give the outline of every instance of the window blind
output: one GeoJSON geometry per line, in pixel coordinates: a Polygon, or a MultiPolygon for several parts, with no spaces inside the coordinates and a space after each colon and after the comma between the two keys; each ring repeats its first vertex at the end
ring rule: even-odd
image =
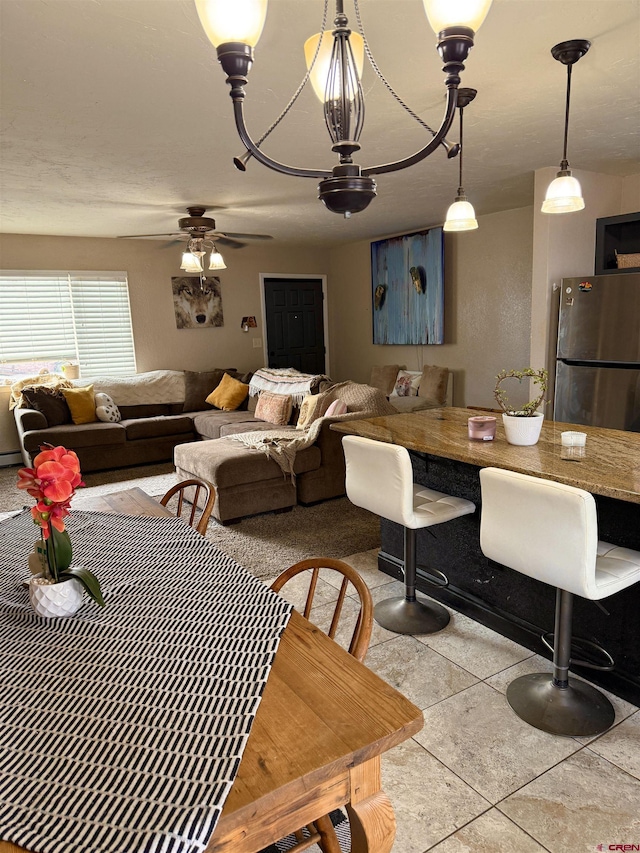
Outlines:
{"type": "Polygon", "coordinates": [[[0,362],[61,361],[77,361],[82,376],[106,374],[123,375],[135,372],[135,359],[126,273],[107,272],[22,272],[0,273],[0,362]]]}

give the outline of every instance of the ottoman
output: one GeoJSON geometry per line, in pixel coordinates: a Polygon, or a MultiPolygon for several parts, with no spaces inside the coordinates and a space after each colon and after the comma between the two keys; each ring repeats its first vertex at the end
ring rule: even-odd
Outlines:
{"type": "MultiPolygon", "coordinates": [[[[296,487],[289,476],[284,474],[279,465],[260,451],[250,448],[228,437],[186,443],[176,446],[174,453],[174,462],[179,478],[184,479],[195,476],[210,482],[215,487],[216,497],[212,515],[223,524],[239,520],[244,517],[264,512],[291,508],[297,504],[296,487]]],[[[312,446],[299,452],[295,458],[294,473],[299,474],[320,468],[321,453],[318,447],[312,446]]]]}

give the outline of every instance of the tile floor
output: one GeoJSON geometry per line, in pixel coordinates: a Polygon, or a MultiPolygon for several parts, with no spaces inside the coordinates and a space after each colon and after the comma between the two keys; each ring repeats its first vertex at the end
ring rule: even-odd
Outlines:
{"type": "MultiPolygon", "coordinates": [[[[392,853],[536,853],[540,851],[582,853],[613,849],[615,845],[631,845],[640,850],[640,709],[608,693],[616,711],[615,727],[597,738],[568,738],[549,735],[526,724],[512,712],[504,696],[508,683],[522,673],[552,669],[550,663],[527,649],[454,611],[449,626],[434,636],[400,636],[375,625],[366,664],[423,709],[425,725],[416,736],[383,756],[383,784],[396,812],[397,834],[392,853]]],[[[377,570],[376,550],[344,558],[367,580],[375,601],[402,593],[403,586],[377,570]]],[[[311,618],[321,628],[334,590],[326,580],[320,580],[318,605],[311,618]]],[[[289,585],[284,591],[294,604],[300,604],[298,591],[289,585]]]]}

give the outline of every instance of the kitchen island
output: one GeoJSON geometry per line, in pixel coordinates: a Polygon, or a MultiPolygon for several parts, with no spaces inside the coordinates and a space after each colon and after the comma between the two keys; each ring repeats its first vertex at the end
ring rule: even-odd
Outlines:
{"type": "MultiPolygon", "coordinates": [[[[543,655],[551,657],[539,635],[553,630],[555,589],[485,558],[479,547],[479,513],[481,505],[479,469],[492,466],[537,476],[585,489],[594,495],[598,509],[599,537],[608,542],[640,550],[640,434],[546,421],[538,443],[528,448],[507,444],[499,414],[495,441],[484,442],[468,440],[467,420],[480,412],[450,407],[371,419],[333,423],[332,430],[402,445],[410,450],[416,483],[474,501],[479,511],[436,527],[432,532],[418,531],[418,588],[425,593],[543,655]],[[579,429],[587,434],[585,457],[565,459],[560,437],[561,431],[579,429]],[[428,581],[429,567],[444,572],[450,581],[448,587],[439,588],[428,581]]],[[[636,705],[640,703],[640,583],[598,603],[576,598],[574,613],[574,636],[600,644],[615,660],[614,670],[602,671],[576,667],[576,672],[636,705]]],[[[383,518],[381,525],[382,548],[379,557],[379,569],[400,579],[403,544],[402,527],[383,518]]],[[[576,648],[576,656],[583,658],[590,652],[576,648]]],[[[604,663],[602,656],[592,656],[597,665],[604,663]]]]}

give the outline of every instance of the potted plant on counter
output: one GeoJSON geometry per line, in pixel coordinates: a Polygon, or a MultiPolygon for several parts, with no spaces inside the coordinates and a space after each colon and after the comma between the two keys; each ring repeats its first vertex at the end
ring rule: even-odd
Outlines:
{"type": "Polygon", "coordinates": [[[35,499],[36,504],[30,511],[35,524],[40,528],[40,537],[27,563],[33,576],[29,584],[29,597],[34,611],[41,616],[70,616],[80,608],[84,591],[100,606],[105,606],[97,578],[86,568],[72,565],[72,546],[64,520],[69,514],[70,503],[77,487],[83,485],[78,457],[75,453],[61,446],[55,447],[44,444],[33,462],[33,468],[23,468],[18,471],[18,488],[24,490],[35,499]]]}
{"type": "Polygon", "coordinates": [[[497,375],[494,396],[503,413],[502,417],[507,441],[512,444],[524,446],[536,444],[539,438],[544,418],[544,413],[537,411],[544,399],[548,385],[548,372],[545,368],[537,370],[529,367],[522,370],[503,370],[497,375]],[[505,390],[501,385],[507,379],[516,379],[521,383],[523,379],[530,379],[538,386],[539,392],[538,396],[527,403],[516,408],[510,404],[505,390]]]}

